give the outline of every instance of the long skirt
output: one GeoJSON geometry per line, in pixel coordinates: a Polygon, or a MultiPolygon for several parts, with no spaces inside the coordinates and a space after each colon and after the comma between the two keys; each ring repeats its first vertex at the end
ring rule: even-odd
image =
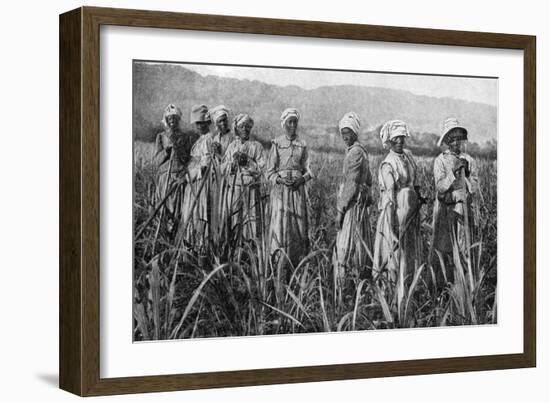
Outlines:
{"type": "Polygon", "coordinates": [[[180,179],[181,173],[172,173],[168,176],[168,172],[164,172],[158,175],[154,205],[157,207],[159,203],[164,202],[162,207],[160,216],[162,220],[162,227],[164,234],[171,238],[176,234],[181,220],[182,205],[184,197],[184,187],[186,186],[182,184],[177,186],[177,188],[173,190],[173,185],[180,179]]]}
{"type": "Polygon", "coordinates": [[[271,218],[269,234],[269,240],[271,255],[273,266],[277,271],[277,278],[287,284],[293,271],[298,265],[303,257],[307,256],[309,249],[308,225],[307,196],[305,186],[302,186],[296,190],[293,190],[289,187],[279,184],[274,184],[271,194],[271,218]]]}
{"type": "Polygon", "coordinates": [[[370,267],[372,252],[372,236],[370,227],[368,206],[364,203],[356,203],[353,207],[347,210],[345,214],[343,224],[341,230],[337,232],[336,247],[338,262],[343,269],[348,268],[354,268],[361,272],[367,270],[370,275],[370,267]]]}
{"type": "Polygon", "coordinates": [[[185,188],[182,206],[182,224],[183,240],[186,247],[192,250],[203,252],[208,243],[210,232],[209,218],[211,207],[211,199],[210,195],[212,184],[208,177],[189,182],[185,188]]]}
{"type": "Polygon", "coordinates": [[[263,225],[261,194],[259,184],[254,183],[248,184],[235,184],[229,177],[222,195],[223,200],[222,205],[221,221],[226,235],[230,239],[261,240],[263,225]]]}
{"type": "Polygon", "coordinates": [[[420,265],[420,221],[418,196],[414,190],[409,188],[403,188],[396,195],[396,206],[388,202],[384,203],[377,224],[374,251],[374,271],[381,272],[386,269],[390,275],[390,279],[394,282],[401,281],[411,282],[415,269],[420,265]]]}
{"type": "MultiPolygon", "coordinates": [[[[179,174],[173,173],[170,174],[170,176],[167,171],[159,174],[157,181],[155,200],[155,207],[159,203],[163,201],[173,185],[179,179],[179,174]]],[[[164,203],[164,206],[171,217],[175,218],[179,218],[181,210],[182,195],[178,188],[171,195],[167,197],[164,203]]]]}
{"type": "Polygon", "coordinates": [[[441,284],[445,277],[448,282],[454,282],[454,263],[458,258],[461,261],[468,257],[475,261],[474,250],[470,247],[472,246],[475,232],[475,219],[472,206],[468,199],[463,203],[452,203],[448,204],[436,199],[434,206],[433,219],[432,253],[430,259],[441,267],[435,272],[438,283],[441,284]],[[433,256],[437,251],[439,255],[433,256]]]}

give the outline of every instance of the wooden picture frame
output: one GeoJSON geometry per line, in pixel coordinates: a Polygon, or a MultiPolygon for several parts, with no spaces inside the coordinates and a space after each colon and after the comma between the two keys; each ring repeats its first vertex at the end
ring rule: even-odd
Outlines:
{"type": "Polygon", "coordinates": [[[320,381],[532,367],[536,365],[536,152],[536,41],[534,36],[317,22],[101,8],[83,7],[60,15],[60,275],[60,338],[59,351],[61,388],[81,396],[103,395],[320,381]],[[524,182],[523,353],[497,355],[301,367],[115,378],[100,378],[99,256],[100,232],[99,112],[100,25],[160,28],[360,40],[524,50],[524,151],[524,182]]]}

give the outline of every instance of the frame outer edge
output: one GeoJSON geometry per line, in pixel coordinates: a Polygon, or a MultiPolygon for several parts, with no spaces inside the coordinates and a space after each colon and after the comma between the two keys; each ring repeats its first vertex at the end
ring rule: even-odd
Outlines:
{"type": "Polygon", "coordinates": [[[82,71],[82,143],[81,168],[82,192],[81,196],[82,220],[82,259],[81,263],[82,283],[82,316],[81,320],[82,336],[82,396],[88,396],[92,395],[100,380],[100,220],[100,123],[99,119],[100,111],[100,51],[100,23],[90,7],[81,7],[82,17],[82,71]]]}
{"type": "Polygon", "coordinates": [[[524,175],[524,355],[527,367],[536,367],[536,235],[536,102],[536,36],[531,36],[527,38],[524,50],[524,161],[525,168],[524,175]]]}
{"type": "Polygon", "coordinates": [[[59,388],[78,395],[82,395],[82,331],[81,324],[82,316],[81,293],[82,280],[81,271],[81,174],[81,74],[82,70],[81,57],[82,53],[81,30],[81,9],[75,9],[59,16],[59,151],[59,228],[59,384],[59,388]]]}
{"type": "Polygon", "coordinates": [[[307,37],[391,42],[476,47],[523,49],[529,36],[525,35],[423,28],[319,21],[286,19],[276,19],[260,17],[237,16],[159,11],[153,11],[141,9],[127,9],[98,7],[92,6],[83,8],[88,12],[96,16],[105,24],[141,27],[176,29],[201,30],[207,31],[307,37]],[[121,19],[125,24],[120,24],[121,19]]]}
{"type": "MultiPolygon", "coordinates": [[[[535,37],[531,36],[360,25],[224,16],[83,7],[66,14],[78,14],[78,74],[68,75],[68,65],[63,66],[63,38],[60,34],[60,80],[67,78],[65,86],[60,81],[60,229],[60,366],[65,372],[60,378],[60,387],[82,396],[88,396],[259,385],[425,374],[532,367],[536,363],[535,270],[536,234],[533,230],[536,218],[535,137],[535,37]],[[298,36],[333,37],[348,39],[519,49],[524,50],[524,155],[525,159],[524,194],[525,209],[524,216],[524,353],[518,354],[396,362],[286,368],[122,378],[100,378],[99,265],[99,182],[99,88],[100,68],[99,29],[101,24],[233,32],[243,32],[298,36]],[[77,117],[62,115],[63,110],[76,113],[77,117]],[[76,140],[68,134],[78,129],[76,140]],[[76,263],[77,273],[71,269],[70,262],[76,263]],[[73,106],[75,93],[81,96],[73,106]],[[74,307],[65,307],[66,303],[74,303],[74,307]],[[319,34],[324,27],[330,31],[319,34]],[[69,238],[72,233],[79,241],[69,238]],[[72,80],[77,90],[68,83],[72,80]],[[74,316],[61,318],[69,313],[74,316]]],[[[59,26],[63,28],[63,19],[70,20],[63,14],[59,26]]]]}

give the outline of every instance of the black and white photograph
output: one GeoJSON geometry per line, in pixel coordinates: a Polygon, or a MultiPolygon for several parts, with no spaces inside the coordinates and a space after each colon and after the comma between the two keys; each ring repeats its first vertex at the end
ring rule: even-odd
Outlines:
{"type": "Polygon", "coordinates": [[[132,65],[133,105],[133,200],[127,202],[133,210],[133,342],[197,338],[257,336],[497,324],[497,206],[498,78],[384,72],[209,64],[180,61],[134,60],[132,65]]]}

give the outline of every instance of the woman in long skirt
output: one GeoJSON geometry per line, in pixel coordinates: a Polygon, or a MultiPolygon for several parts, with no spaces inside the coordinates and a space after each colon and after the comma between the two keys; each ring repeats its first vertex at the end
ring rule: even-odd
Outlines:
{"type": "MultiPolygon", "coordinates": [[[[434,176],[436,192],[436,198],[433,213],[433,227],[432,250],[438,252],[443,259],[446,270],[444,275],[449,283],[454,281],[454,271],[451,259],[472,258],[472,246],[479,215],[479,206],[477,197],[479,188],[477,171],[474,159],[462,150],[463,145],[467,140],[467,130],[461,126],[456,118],[447,118],[444,123],[442,134],[437,145],[447,147],[434,161],[434,176]],[[453,250],[459,252],[458,256],[454,256],[453,250]]],[[[442,270],[436,270],[439,286],[443,285],[442,270]]],[[[440,260],[431,253],[430,259],[440,260]]]]}
{"type": "Polygon", "coordinates": [[[299,112],[294,108],[287,108],[281,115],[281,125],[284,130],[285,134],[273,140],[267,167],[267,176],[272,185],[270,205],[271,209],[271,216],[269,236],[272,263],[276,270],[278,279],[277,283],[280,287],[282,282],[288,283],[293,270],[308,253],[309,249],[308,226],[308,209],[305,185],[313,176],[310,169],[307,144],[297,136],[299,117],[299,112]]]}
{"type": "Polygon", "coordinates": [[[168,218],[168,230],[176,228],[181,214],[181,205],[183,197],[183,191],[184,185],[182,180],[185,175],[187,169],[187,165],[191,158],[191,148],[196,139],[195,135],[191,133],[185,133],[181,130],[180,123],[182,114],[180,109],[173,104],[169,104],[165,109],[162,120],[162,123],[166,129],[156,136],[155,147],[155,158],[158,168],[158,173],[156,191],[156,205],[164,200],[164,216],[168,218]],[[169,194],[173,186],[179,186],[176,190],[169,194]]]}
{"type": "Polygon", "coordinates": [[[228,146],[222,162],[222,172],[225,178],[226,189],[223,193],[222,208],[222,222],[229,239],[240,237],[250,240],[260,240],[263,224],[263,211],[261,197],[261,175],[265,165],[263,146],[257,141],[251,140],[250,136],[254,123],[253,119],[247,114],[239,114],[234,118],[233,126],[236,137],[228,146]]]}
{"type": "Polygon", "coordinates": [[[210,117],[215,126],[215,132],[212,137],[214,151],[222,160],[228,147],[235,138],[234,130],[232,134],[229,118],[229,109],[223,105],[219,105],[209,110],[210,117]]]}
{"type": "Polygon", "coordinates": [[[397,120],[393,120],[384,124],[380,132],[380,137],[384,147],[391,149],[380,165],[378,176],[380,194],[379,207],[380,214],[377,225],[374,252],[374,267],[376,271],[381,272],[385,269],[389,272],[392,282],[403,284],[407,281],[411,281],[415,270],[420,265],[420,209],[424,201],[417,185],[417,166],[412,153],[404,148],[406,138],[410,136],[409,130],[404,122],[397,120]]]}
{"type": "Polygon", "coordinates": [[[215,168],[212,147],[212,136],[210,132],[211,120],[206,105],[195,105],[191,112],[191,121],[195,126],[200,136],[191,149],[191,160],[188,171],[189,177],[185,191],[182,212],[184,221],[183,236],[184,242],[188,248],[197,251],[202,255],[206,253],[205,249],[209,241],[212,204],[216,187],[213,173],[215,168]]]}
{"type": "Polygon", "coordinates": [[[366,266],[370,264],[369,254],[372,256],[372,237],[369,220],[369,206],[372,202],[370,191],[372,180],[367,149],[357,141],[360,130],[360,121],[355,113],[349,112],[339,121],[339,131],[347,148],[343,166],[343,182],[340,187],[337,203],[337,219],[338,231],[336,241],[336,247],[338,262],[338,276],[341,285],[346,269],[353,269],[356,275],[364,274],[370,277],[370,267],[366,266]]]}

